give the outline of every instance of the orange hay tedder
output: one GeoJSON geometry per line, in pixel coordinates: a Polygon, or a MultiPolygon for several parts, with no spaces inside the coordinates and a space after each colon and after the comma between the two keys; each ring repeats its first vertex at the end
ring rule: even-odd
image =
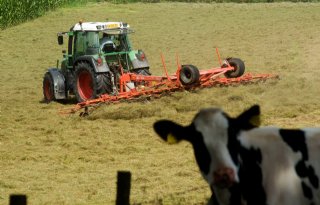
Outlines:
{"type": "Polygon", "coordinates": [[[98,98],[85,101],[79,103],[68,112],[73,113],[85,108],[85,112],[82,112],[81,115],[87,115],[90,107],[94,107],[102,103],[106,104],[141,99],[148,99],[151,97],[159,97],[165,94],[177,91],[188,90],[218,86],[226,86],[250,83],[255,83],[272,78],[278,78],[278,76],[273,74],[254,74],[248,73],[244,74],[245,68],[244,62],[238,58],[228,58],[222,61],[221,61],[218,49],[216,51],[219,61],[220,66],[211,68],[206,70],[200,70],[195,66],[190,64],[188,65],[180,65],[178,56],[176,57],[177,61],[177,69],[175,73],[169,76],[166,66],[163,55],[161,57],[164,72],[164,76],[141,75],[131,72],[125,72],[120,67],[121,75],[119,79],[118,92],[112,95],[108,94],[103,94],[98,98]]]}
{"type": "Polygon", "coordinates": [[[244,62],[238,58],[228,58],[222,61],[217,48],[216,51],[219,61],[220,67],[199,71],[197,67],[193,65],[181,65],[177,55],[177,70],[173,75],[169,75],[164,60],[163,55],[161,55],[164,71],[164,76],[152,76],[149,70],[149,64],[145,54],[142,50],[133,50],[129,38],[129,34],[134,32],[127,23],[121,22],[80,22],[76,24],[67,32],[61,32],[57,33],[59,46],[63,44],[63,36],[68,36],[68,50],[63,50],[63,59],[61,63],[61,68],[59,69],[59,60],[56,68],[49,68],[45,74],[43,80],[43,88],[44,100],[48,102],[68,99],[68,95],[74,95],[79,103],[73,109],[69,109],[67,113],[73,113],[85,107],[85,113],[88,113],[88,107],[94,107],[103,103],[115,103],[121,101],[128,101],[148,97],[157,97],[163,94],[181,90],[189,90],[220,85],[228,85],[255,82],[277,76],[265,74],[256,75],[248,74],[243,75],[245,70],[244,62]]]}

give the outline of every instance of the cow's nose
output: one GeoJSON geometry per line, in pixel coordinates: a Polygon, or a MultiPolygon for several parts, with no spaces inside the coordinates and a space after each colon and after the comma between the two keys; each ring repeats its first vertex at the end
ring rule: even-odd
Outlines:
{"type": "Polygon", "coordinates": [[[215,185],[220,188],[228,188],[232,186],[235,182],[235,174],[233,170],[234,169],[228,168],[221,168],[214,172],[214,176],[213,177],[214,181],[214,185],[215,185]]]}

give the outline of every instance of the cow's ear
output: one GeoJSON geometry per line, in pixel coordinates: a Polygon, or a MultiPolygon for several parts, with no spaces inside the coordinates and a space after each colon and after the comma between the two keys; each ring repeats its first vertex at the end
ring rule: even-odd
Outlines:
{"type": "Polygon", "coordinates": [[[236,118],[237,122],[243,130],[244,129],[249,129],[251,128],[260,126],[261,121],[260,118],[260,106],[258,105],[253,105],[253,106],[249,108],[249,109],[245,111],[236,118]]]}
{"type": "Polygon", "coordinates": [[[155,131],[162,139],[170,144],[174,144],[177,143],[182,140],[185,139],[185,127],[182,126],[174,122],[167,120],[162,120],[155,122],[153,126],[155,131]]]}

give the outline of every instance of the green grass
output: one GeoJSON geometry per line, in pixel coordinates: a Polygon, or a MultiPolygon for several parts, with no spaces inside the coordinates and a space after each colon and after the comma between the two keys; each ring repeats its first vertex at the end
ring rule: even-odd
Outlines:
{"type": "Polygon", "coordinates": [[[201,176],[195,163],[191,146],[187,143],[171,146],[162,143],[152,130],[152,124],[159,119],[168,118],[187,125],[200,107],[220,106],[233,116],[255,103],[261,104],[264,125],[275,125],[287,127],[318,126],[320,122],[319,99],[320,29],[320,4],[305,3],[247,4],[190,4],[184,3],[128,4],[91,3],[84,7],[58,9],[40,18],[0,32],[0,162],[1,166],[0,185],[0,204],[7,204],[10,193],[23,193],[28,195],[29,204],[114,204],[116,187],[116,170],[129,170],[133,173],[131,202],[137,204],[205,204],[206,199],[210,197],[210,192],[201,176]],[[127,103],[104,106],[96,110],[87,118],[80,118],[76,115],[60,115],[59,111],[73,106],[56,103],[42,104],[42,78],[48,67],[56,66],[56,60],[61,58],[63,48],[57,45],[56,32],[66,31],[81,18],[87,21],[102,21],[106,19],[117,21],[126,21],[137,31],[131,37],[134,48],[142,48],[146,53],[151,65],[151,71],[155,74],[162,74],[160,52],[164,53],[168,67],[172,73],[176,70],[175,55],[179,54],[181,63],[193,64],[203,69],[218,65],[218,61],[215,55],[215,47],[219,47],[222,57],[232,56],[243,59],[247,67],[247,72],[280,74],[281,79],[260,84],[234,87],[205,89],[194,92],[179,92],[163,98],[143,103],[127,103]]]}

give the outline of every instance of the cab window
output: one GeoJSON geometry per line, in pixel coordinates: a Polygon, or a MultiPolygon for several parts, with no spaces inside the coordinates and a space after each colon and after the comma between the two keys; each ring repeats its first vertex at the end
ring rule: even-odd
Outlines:
{"type": "Polygon", "coordinates": [[[99,36],[98,32],[79,32],[76,34],[75,47],[75,54],[76,56],[87,55],[93,55],[98,53],[99,49],[99,36]]]}

